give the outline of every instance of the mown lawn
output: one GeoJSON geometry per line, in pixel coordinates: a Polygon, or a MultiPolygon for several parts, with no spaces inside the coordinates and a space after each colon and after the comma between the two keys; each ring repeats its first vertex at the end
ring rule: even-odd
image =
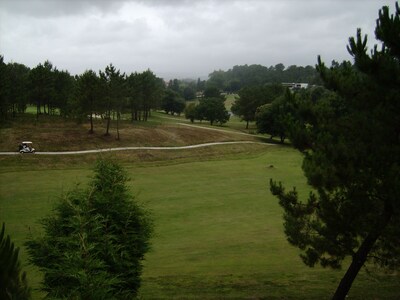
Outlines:
{"type": "MultiPolygon", "coordinates": [[[[137,199],[151,210],[155,223],[155,233],[152,250],[146,257],[142,287],[140,293],[141,299],[329,299],[344,271],[336,271],[305,267],[298,256],[298,251],[287,243],[283,232],[282,212],[275,198],[268,191],[269,178],[283,181],[287,186],[297,186],[300,194],[306,197],[308,190],[301,169],[301,157],[297,152],[287,147],[275,146],[265,147],[265,151],[251,155],[237,154],[198,162],[189,160],[181,163],[162,164],[130,162],[128,156],[123,159],[131,178],[130,186],[137,199]]],[[[21,246],[29,232],[36,234],[40,231],[36,220],[51,212],[51,208],[58,197],[79,182],[86,183],[91,173],[89,167],[65,166],[61,169],[48,168],[34,171],[17,167],[18,171],[11,171],[9,165],[5,171],[0,165],[0,220],[5,221],[7,228],[17,245],[21,246]]],[[[350,295],[349,299],[397,299],[400,292],[399,276],[384,275],[372,269],[369,275],[364,271],[358,277],[350,295]]],[[[41,276],[33,267],[27,266],[27,254],[23,250],[21,256],[33,287],[37,287],[41,276]]],[[[42,295],[35,291],[35,298],[39,299],[42,295]]]]}

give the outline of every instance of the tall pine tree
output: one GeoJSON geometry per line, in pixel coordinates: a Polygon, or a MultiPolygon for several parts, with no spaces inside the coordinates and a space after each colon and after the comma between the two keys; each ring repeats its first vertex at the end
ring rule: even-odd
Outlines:
{"type": "Polygon", "coordinates": [[[395,15],[390,15],[388,6],[380,10],[376,28],[376,38],[383,43],[379,50],[376,45],[371,53],[367,54],[367,37],[363,37],[359,29],[355,38],[350,38],[348,50],[354,59],[354,65],[347,61],[328,68],[319,60],[317,68],[326,87],[334,93],[317,101],[309,100],[308,109],[299,114],[302,126],[297,128],[291,139],[299,150],[304,154],[303,169],[309,183],[315,188],[306,202],[301,202],[295,189],[287,193],[281,183],[270,182],[272,193],[278,197],[281,205],[284,209],[285,231],[289,242],[302,250],[301,256],[306,265],[313,266],[318,263],[325,267],[340,268],[346,257],[351,257],[351,262],[332,299],[344,299],[348,293],[355,278],[362,267],[370,260],[385,268],[398,269],[400,265],[400,38],[400,10],[397,3],[395,15]]]}

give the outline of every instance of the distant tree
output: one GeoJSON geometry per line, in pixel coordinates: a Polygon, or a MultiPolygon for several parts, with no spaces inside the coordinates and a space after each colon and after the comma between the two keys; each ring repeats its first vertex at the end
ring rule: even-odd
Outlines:
{"type": "Polygon", "coordinates": [[[196,104],[194,103],[190,103],[189,106],[188,104],[184,110],[185,116],[186,119],[190,119],[191,123],[193,123],[196,118],[196,104]]]}
{"type": "Polygon", "coordinates": [[[161,104],[164,93],[165,87],[164,81],[160,78],[156,77],[154,73],[150,69],[141,73],[133,73],[127,77],[127,81],[128,101],[128,105],[130,108],[132,121],[147,121],[150,114],[151,109],[156,109],[161,107],[161,104]]]}
{"type": "Polygon", "coordinates": [[[179,96],[179,94],[175,91],[169,88],[169,89],[166,90],[163,98],[161,104],[161,108],[168,114],[171,112],[173,115],[173,111],[174,103],[179,96]]]}
{"type": "Polygon", "coordinates": [[[169,113],[173,114],[175,113],[180,115],[183,111],[185,107],[185,102],[180,96],[177,92],[173,91],[174,90],[167,89],[165,92],[162,102],[161,108],[168,114],[169,113]]]}
{"type": "Polygon", "coordinates": [[[11,104],[11,108],[12,116],[16,117],[16,113],[21,113],[25,112],[28,102],[29,98],[28,97],[29,90],[28,89],[28,82],[29,68],[22,64],[14,63],[8,63],[6,67],[7,67],[8,72],[3,75],[8,76],[9,86],[9,103],[11,104]]]}
{"type": "Polygon", "coordinates": [[[316,84],[321,85],[322,83],[319,77],[316,72],[315,68],[308,66],[305,67],[293,65],[291,66],[290,66],[285,70],[283,75],[282,82],[290,82],[305,83],[316,84]]]}
{"type": "Polygon", "coordinates": [[[29,69],[24,65],[16,63],[11,63],[5,64],[4,59],[0,54],[0,121],[3,121],[11,117],[16,117],[16,113],[20,113],[25,111],[28,101],[28,79],[29,69]]]}
{"type": "Polygon", "coordinates": [[[140,74],[136,72],[135,73],[131,73],[127,78],[127,92],[130,112],[131,114],[131,121],[136,121],[140,120],[141,110],[142,109],[144,100],[143,99],[143,95],[141,87],[141,74],[140,74]]]}
{"type": "Polygon", "coordinates": [[[276,71],[272,67],[268,68],[264,66],[260,65],[244,65],[242,66],[235,66],[231,69],[227,71],[227,75],[230,80],[235,80],[239,81],[239,88],[242,88],[250,86],[261,85],[274,82],[280,82],[275,80],[275,76],[276,71]]]}
{"type": "Polygon", "coordinates": [[[53,96],[52,107],[49,108],[53,110],[53,115],[56,108],[60,109],[60,115],[66,117],[71,114],[71,109],[70,104],[74,95],[75,83],[74,77],[71,76],[68,71],[60,71],[55,69],[53,73],[54,81],[54,94],[53,96]]]}
{"type": "Polygon", "coordinates": [[[271,134],[271,139],[277,135],[282,143],[290,134],[291,138],[291,141],[295,143],[298,139],[303,139],[302,130],[298,130],[298,128],[303,126],[304,118],[309,117],[308,111],[309,113],[311,103],[315,103],[325,97],[325,99],[331,95],[328,91],[321,87],[316,87],[318,88],[303,90],[299,90],[294,92],[287,89],[284,95],[277,98],[272,102],[261,106],[257,108],[256,117],[256,124],[259,133],[271,134]]]}
{"type": "Polygon", "coordinates": [[[318,263],[325,267],[339,268],[346,257],[351,257],[351,262],[332,299],[345,299],[359,271],[368,260],[392,270],[398,270],[400,263],[400,154],[399,134],[400,130],[400,48],[399,40],[400,30],[400,9],[397,2],[395,15],[389,15],[389,7],[384,7],[380,10],[375,31],[377,39],[383,42],[380,51],[377,46],[368,55],[367,50],[367,37],[362,37],[359,29],[356,38],[350,38],[348,50],[354,59],[354,66],[349,62],[333,65],[328,69],[319,59],[318,70],[326,87],[333,92],[314,102],[311,96],[308,102],[309,108],[299,113],[297,131],[290,137],[296,147],[304,153],[303,168],[309,183],[314,189],[306,202],[301,202],[296,189],[286,192],[282,184],[271,181],[271,192],[278,197],[280,204],[284,209],[285,231],[289,242],[302,250],[301,256],[305,264],[312,266],[318,263]]]}
{"type": "Polygon", "coordinates": [[[282,143],[283,143],[288,134],[288,117],[289,112],[285,111],[285,104],[282,97],[271,103],[260,106],[257,110],[256,117],[256,122],[257,128],[259,133],[263,133],[270,134],[271,139],[277,135],[282,143]]]}
{"type": "Polygon", "coordinates": [[[1,73],[0,80],[0,120],[3,121],[7,119],[10,105],[9,101],[10,85],[10,80],[8,75],[8,71],[6,63],[4,62],[4,58],[1,54],[0,57],[0,75],[1,73]]]}
{"type": "Polygon", "coordinates": [[[273,85],[258,86],[246,87],[240,90],[236,99],[231,109],[234,114],[240,116],[242,120],[246,121],[246,129],[248,129],[249,121],[255,121],[255,117],[257,108],[265,104],[270,103],[276,98],[284,93],[284,88],[280,85],[275,84],[273,85]]]}
{"type": "Polygon", "coordinates": [[[76,82],[76,95],[78,99],[79,113],[80,116],[86,119],[89,115],[90,127],[89,133],[94,133],[93,119],[93,115],[98,112],[100,108],[101,98],[103,96],[104,88],[102,88],[100,79],[95,72],[91,70],[86,70],[83,74],[78,76],[76,82]]]}
{"type": "Polygon", "coordinates": [[[144,115],[142,120],[147,121],[150,114],[151,109],[154,109],[160,107],[160,104],[165,88],[163,80],[157,77],[151,70],[147,70],[141,74],[141,92],[144,100],[142,109],[144,115]]]}
{"type": "Polygon", "coordinates": [[[180,83],[178,79],[172,79],[174,80],[170,80],[168,84],[168,88],[178,93],[180,93],[180,83]]]}
{"type": "Polygon", "coordinates": [[[228,93],[234,93],[238,92],[241,88],[241,85],[239,80],[237,79],[233,79],[231,80],[230,80],[228,84],[226,89],[228,93]]]}
{"type": "Polygon", "coordinates": [[[9,235],[5,236],[5,225],[3,222],[0,234],[0,299],[8,300],[17,299],[31,299],[30,289],[27,282],[26,273],[21,271],[21,267],[19,259],[19,248],[15,248],[14,244],[11,240],[9,235]]]}
{"type": "Polygon", "coordinates": [[[274,68],[275,71],[278,72],[283,72],[285,70],[285,66],[281,63],[277,64],[276,64],[274,68]]]}
{"type": "Polygon", "coordinates": [[[54,96],[54,85],[53,66],[50,61],[46,61],[42,64],[40,64],[31,70],[29,74],[30,103],[36,103],[36,113],[37,119],[41,113],[42,114],[41,108],[43,107],[43,112],[46,114],[50,111],[51,100],[54,96]],[[46,105],[48,109],[46,113],[46,111],[46,105]]]}
{"type": "Polygon", "coordinates": [[[141,283],[142,263],[145,254],[149,249],[149,240],[152,230],[151,222],[146,211],[134,201],[127,187],[127,175],[120,165],[110,161],[99,161],[94,170],[95,174],[87,189],[83,190],[76,188],[62,197],[52,214],[42,220],[44,231],[42,237],[31,237],[26,244],[31,262],[40,268],[43,273],[43,289],[49,298],[66,299],[131,299],[136,296],[141,283]]]}
{"type": "Polygon", "coordinates": [[[202,79],[198,78],[196,86],[196,90],[197,92],[201,92],[205,90],[206,82],[205,80],[200,80],[202,79]]]}
{"type": "Polygon", "coordinates": [[[213,86],[209,87],[207,87],[204,91],[204,98],[219,98],[224,101],[225,100],[225,96],[221,95],[221,93],[219,89],[213,86]]]}
{"type": "Polygon", "coordinates": [[[106,67],[104,72],[100,71],[100,77],[106,87],[104,100],[103,104],[103,108],[107,122],[105,135],[109,135],[109,131],[111,120],[111,114],[114,110],[117,114],[117,139],[119,139],[119,128],[118,126],[122,108],[123,106],[123,102],[126,98],[127,93],[125,89],[125,73],[122,73],[118,70],[111,64],[106,67]]]}
{"type": "Polygon", "coordinates": [[[211,87],[215,88],[219,90],[225,90],[227,83],[227,79],[223,70],[217,70],[219,71],[214,71],[210,74],[209,75],[209,79],[208,79],[206,84],[206,88],[211,88],[211,87]]]}
{"type": "Polygon", "coordinates": [[[195,88],[191,86],[188,86],[184,88],[183,92],[183,96],[185,100],[189,100],[197,98],[196,97],[196,93],[195,88]]]}
{"type": "Polygon", "coordinates": [[[196,108],[196,119],[202,120],[206,120],[210,121],[211,126],[216,122],[222,124],[226,123],[229,119],[230,116],[224,105],[224,101],[219,98],[205,98],[200,100],[200,102],[196,108]]]}

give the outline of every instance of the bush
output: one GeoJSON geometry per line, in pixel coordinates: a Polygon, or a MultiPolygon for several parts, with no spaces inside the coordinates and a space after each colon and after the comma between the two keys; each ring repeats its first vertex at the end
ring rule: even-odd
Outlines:
{"type": "Polygon", "coordinates": [[[140,278],[144,256],[149,249],[149,240],[152,230],[152,225],[147,212],[134,201],[126,185],[128,179],[126,173],[121,166],[111,161],[99,161],[96,165],[94,170],[95,174],[87,189],[76,188],[62,197],[55,209],[53,214],[41,221],[44,228],[44,236],[36,238],[31,237],[26,244],[30,255],[31,262],[39,267],[44,274],[43,290],[47,292],[49,297],[87,299],[126,299],[135,297],[140,286],[140,278]]]}
{"type": "Polygon", "coordinates": [[[5,236],[5,225],[3,222],[2,228],[0,232],[0,299],[21,299],[30,299],[30,289],[27,284],[26,273],[21,271],[20,263],[18,258],[19,254],[19,248],[15,248],[14,244],[11,240],[10,236],[5,236]]]}

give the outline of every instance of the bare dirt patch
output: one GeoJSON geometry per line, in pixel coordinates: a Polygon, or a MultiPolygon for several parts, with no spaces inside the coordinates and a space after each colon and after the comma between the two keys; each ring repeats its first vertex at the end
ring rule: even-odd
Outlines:
{"type": "Polygon", "coordinates": [[[214,142],[249,140],[255,140],[255,138],[248,136],[238,135],[234,133],[205,130],[198,128],[187,127],[176,124],[167,124],[146,122],[141,122],[131,123],[127,121],[120,124],[120,140],[117,140],[117,135],[115,122],[113,122],[110,131],[110,135],[105,136],[105,122],[96,119],[95,130],[94,134],[89,134],[89,124],[78,124],[74,121],[70,120],[63,120],[59,118],[42,116],[38,121],[27,118],[13,122],[9,128],[0,128],[0,151],[16,151],[18,145],[21,141],[28,140],[33,142],[37,151],[69,151],[134,146],[182,146],[205,143],[214,142]]]}

